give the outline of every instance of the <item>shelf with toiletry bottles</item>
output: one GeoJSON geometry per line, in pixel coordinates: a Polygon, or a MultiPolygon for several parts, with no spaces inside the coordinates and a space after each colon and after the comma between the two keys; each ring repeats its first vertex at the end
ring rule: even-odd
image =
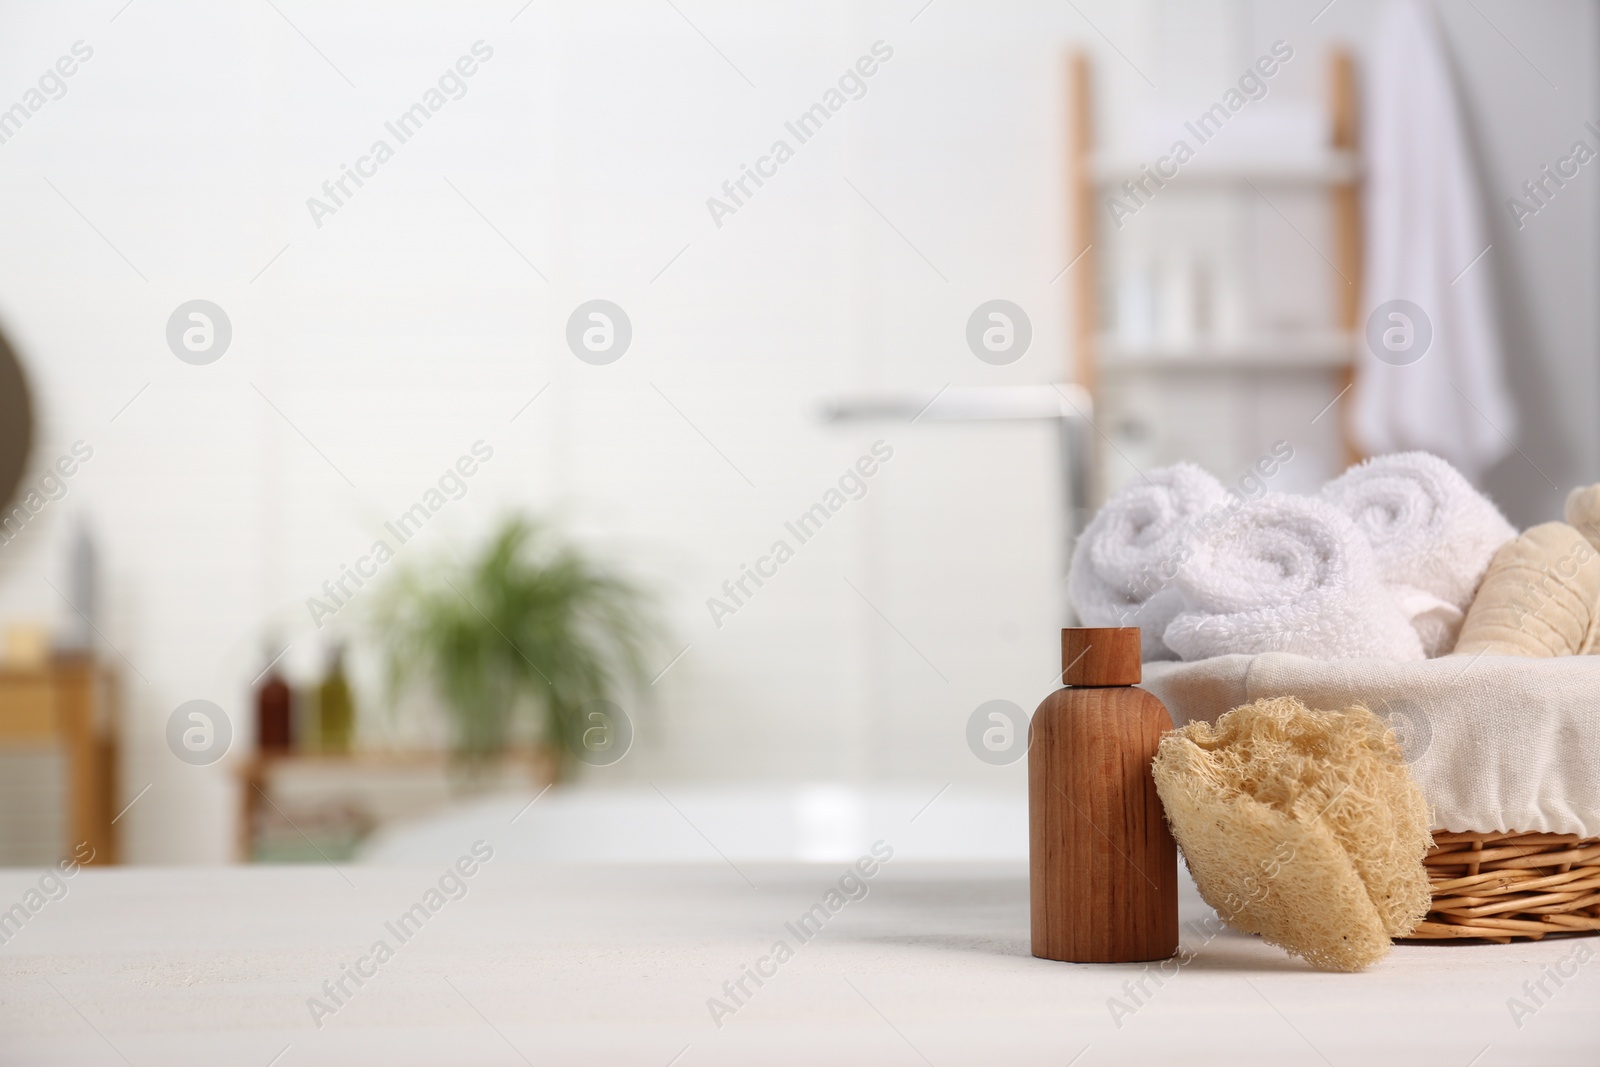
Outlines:
{"type": "MultiPolygon", "coordinates": [[[[1091,393],[1103,439],[1095,442],[1093,499],[1102,500],[1142,468],[1190,458],[1220,474],[1247,464],[1286,429],[1294,412],[1295,446],[1304,457],[1291,474],[1309,483],[1356,458],[1343,424],[1344,410],[1315,422],[1312,417],[1351,384],[1358,336],[1355,330],[1360,282],[1360,160],[1356,147],[1353,67],[1349,55],[1335,50],[1328,58],[1326,101],[1274,99],[1256,102],[1230,121],[1229,134],[1182,163],[1160,162],[1154,144],[1173,144],[1170,131],[1185,129],[1183,110],[1141,116],[1161,140],[1111,147],[1097,145],[1092,133],[1092,65],[1082,53],[1069,56],[1069,246],[1083,257],[1073,277],[1072,375],[1091,393]]],[[[1188,141],[1204,141],[1189,126],[1188,141]]]]}
{"type": "Polygon", "coordinates": [[[1101,335],[1097,340],[1103,366],[1113,370],[1170,372],[1224,370],[1339,370],[1350,367],[1353,337],[1340,331],[1306,331],[1290,334],[1225,337],[1202,337],[1186,342],[1165,342],[1153,339],[1146,343],[1131,342],[1115,334],[1101,335]]]}
{"type": "MultiPolygon", "coordinates": [[[[1210,162],[1201,158],[1182,169],[1183,185],[1227,185],[1250,182],[1265,186],[1332,186],[1353,183],[1359,175],[1358,157],[1351,150],[1327,149],[1315,153],[1299,154],[1294,158],[1279,160],[1264,158],[1210,162]]],[[[1141,179],[1149,161],[1129,156],[1125,157],[1097,154],[1089,162],[1089,178],[1101,188],[1116,188],[1126,181],[1141,179]]]]}
{"type": "MultiPolygon", "coordinates": [[[[346,645],[338,640],[324,647],[318,671],[295,685],[282,661],[284,649],[275,634],[265,644],[262,669],[254,684],[256,743],[250,756],[234,766],[239,781],[236,856],[244,862],[341,862],[354,856],[370,836],[389,823],[431,815],[452,804],[501,790],[535,791],[553,782],[560,768],[550,751],[530,748],[508,750],[494,763],[471,767],[425,737],[398,738],[387,729],[367,730],[368,744],[361,743],[364,706],[356,699],[346,645]],[[386,735],[381,743],[371,743],[376,735],[386,735]]],[[[378,721],[392,729],[393,718],[378,721]]]]}

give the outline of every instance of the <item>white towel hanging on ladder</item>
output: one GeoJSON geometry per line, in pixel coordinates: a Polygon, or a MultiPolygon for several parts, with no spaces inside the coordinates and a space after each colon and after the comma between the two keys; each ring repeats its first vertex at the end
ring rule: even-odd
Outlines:
{"type": "Polygon", "coordinates": [[[1407,0],[1386,10],[1372,58],[1365,112],[1367,170],[1363,310],[1366,339],[1359,339],[1352,425],[1358,446],[1370,454],[1420,449],[1444,457],[1474,481],[1512,450],[1517,431],[1515,409],[1505,381],[1503,349],[1495,313],[1490,253],[1478,183],[1444,48],[1433,13],[1420,0],[1407,0]]]}

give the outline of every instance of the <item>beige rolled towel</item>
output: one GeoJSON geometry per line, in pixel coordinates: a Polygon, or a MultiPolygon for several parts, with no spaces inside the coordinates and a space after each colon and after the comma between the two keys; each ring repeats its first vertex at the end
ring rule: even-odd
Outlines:
{"type": "MultiPolygon", "coordinates": [[[[1600,639],[1596,619],[1600,602],[1600,553],[1574,525],[1553,521],[1532,528],[1497,551],[1466,615],[1454,653],[1549,657],[1592,653],[1600,639]]],[[[1572,513],[1573,494],[1568,503],[1568,515],[1572,513]]]]}
{"type": "Polygon", "coordinates": [[[1600,484],[1572,489],[1567,498],[1564,511],[1566,522],[1579,531],[1595,547],[1600,551],[1600,484]]]}

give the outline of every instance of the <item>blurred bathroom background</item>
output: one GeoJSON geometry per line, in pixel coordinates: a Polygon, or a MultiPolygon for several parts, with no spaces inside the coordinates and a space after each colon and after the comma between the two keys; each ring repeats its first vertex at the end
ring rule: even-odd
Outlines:
{"type": "MultiPolygon", "coordinates": [[[[1098,500],[1145,466],[1190,459],[1235,485],[1277,450],[1270,489],[1311,491],[1356,455],[1346,389],[1368,309],[1358,301],[1365,205],[1373,198],[1361,123],[1383,0],[1043,0],[738,4],[716,1],[216,4],[111,0],[91,5],[2,4],[0,111],[0,328],[22,374],[0,384],[0,426],[20,464],[0,550],[0,864],[37,862],[77,837],[130,864],[420,857],[474,818],[514,824],[521,858],[833,858],[892,821],[923,857],[1022,856],[1025,761],[984,757],[989,701],[1030,711],[1055,684],[1069,538],[1098,500]],[[459,706],[437,685],[389,685],[394,643],[380,611],[406,580],[463,580],[516,517],[639,591],[640,669],[607,690],[602,720],[580,699],[560,728],[600,728],[618,755],[574,759],[550,748],[535,671],[485,707],[526,711],[472,760],[461,754],[459,706]],[[1123,191],[1266,58],[1242,105],[1166,186],[1123,191]],[[621,309],[630,339],[611,362],[580,354],[585,323],[616,332],[616,313],[574,314],[596,299],[621,309]],[[181,358],[185,322],[201,329],[212,360],[181,358]],[[390,125],[421,100],[430,115],[397,138],[390,125]],[[260,737],[265,712],[289,733],[260,737]]],[[[1597,179],[1586,166],[1522,218],[1506,205],[1600,121],[1600,13],[1581,0],[1435,5],[1481,203],[1486,254],[1436,266],[1448,288],[1483,282],[1492,294],[1510,423],[1478,481],[1519,527],[1555,517],[1567,487],[1600,478],[1597,179]]],[[[483,633],[492,612],[464,594],[451,634],[483,633]]],[[[524,588],[537,610],[556,601],[537,575],[524,588]]]]}

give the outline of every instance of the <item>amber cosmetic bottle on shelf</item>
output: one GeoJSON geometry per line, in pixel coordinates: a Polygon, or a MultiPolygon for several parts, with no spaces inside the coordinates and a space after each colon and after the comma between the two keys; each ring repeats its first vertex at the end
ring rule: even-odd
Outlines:
{"type": "Polygon", "coordinates": [[[257,716],[257,742],[261,753],[281,753],[292,750],[294,743],[292,691],[279,671],[275,662],[270,662],[264,677],[256,692],[257,716]]]}
{"type": "Polygon", "coordinates": [[[1113,963],[1157,960],[1174,956],[1178,947],[1176,847],[1166,824],[1151,769],[1161,735],[1173,726],[1167,710],[1153,694],[1135,687],[1142,678],[1138,627],[1120,628],[1073,628],[1062,630],[1064,688],[1047,696],[1031,720],[1029,753],[1030,878],[1032,953],[1038,958],[1085,963],[1113,963]]]}

